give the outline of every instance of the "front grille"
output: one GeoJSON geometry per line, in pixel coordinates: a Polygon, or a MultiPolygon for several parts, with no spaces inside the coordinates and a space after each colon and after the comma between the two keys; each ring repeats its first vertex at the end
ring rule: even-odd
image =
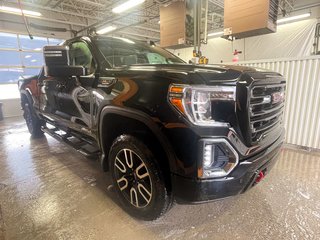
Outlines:
{"type": "Polygon", "coordinates": [[[254,85],[251,89],[250,104],[249,113],[250,117],[251,139],[252,143],[258,142],[281,124],[283,120],[284,100],[285,88],[285,83],[278,84],[254,85]]]}

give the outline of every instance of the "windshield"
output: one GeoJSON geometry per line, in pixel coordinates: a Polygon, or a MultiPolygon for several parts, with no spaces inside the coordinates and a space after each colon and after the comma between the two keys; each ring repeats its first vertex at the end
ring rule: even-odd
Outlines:
{"type": "Polygon", "coordinates": [[[95,40],[95,41],[99,49],[112,67],[130,66],[136,64],[168,64],[185,63],[184,61],[167,51],[159,47],[139,42],[135,42],[128,39],[122,38],[99,38],[95,40]]]}

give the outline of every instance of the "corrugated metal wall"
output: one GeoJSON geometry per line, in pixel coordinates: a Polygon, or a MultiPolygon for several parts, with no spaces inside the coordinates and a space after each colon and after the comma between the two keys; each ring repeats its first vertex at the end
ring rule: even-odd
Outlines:
{"type": "Polygon", "coordinates": [[[272,70],[280,73],[286,77],[287,83],[285,113],[286,142],[292,144],[308,147],[320,149],[320,56],[312,56],[312,57],[297,59],[286,59],[264,60],[257,61],[239,62],[239,65],[258,67],[272,70]]]}

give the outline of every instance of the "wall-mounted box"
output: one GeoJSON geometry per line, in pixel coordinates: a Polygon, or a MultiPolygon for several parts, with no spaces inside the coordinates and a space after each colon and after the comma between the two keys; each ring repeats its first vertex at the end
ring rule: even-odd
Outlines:
{"type": "Polygon", "coordinates": [[[194,21],[193,12],[195,0],[187,0],[185,1],[178,1],[174,2],[167,6],[160,6],[160,43],[161,47],[180,48],[188,47],[193,43],[194,29],[194,21]]]}
{"type": "Polygon", "coordinates": [[[225,0],[224,7],[224,28],[228,30],[228,32],[232,32],[232,36],[236,38],[242,38],[276,32],[276,28],[277,26],[276,22],[278,13],[278,8],[279,0],[225,0]]]}

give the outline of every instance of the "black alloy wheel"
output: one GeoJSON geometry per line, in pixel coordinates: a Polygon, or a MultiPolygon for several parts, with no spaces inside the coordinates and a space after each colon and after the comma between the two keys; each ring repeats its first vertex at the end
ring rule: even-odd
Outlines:
{"type": "Polygon", "coordinates": [[[130,135],[122,135],[114,141],[109,154],[110,169],[115,190],[120,201],[122,208],[134,217],[145,220],[153,220],[159,217],[167,211],[171,207],[172,201],[172,197],[165,184],[165,180],[156,159],[150,149],[140,140],[130,135]]]}

